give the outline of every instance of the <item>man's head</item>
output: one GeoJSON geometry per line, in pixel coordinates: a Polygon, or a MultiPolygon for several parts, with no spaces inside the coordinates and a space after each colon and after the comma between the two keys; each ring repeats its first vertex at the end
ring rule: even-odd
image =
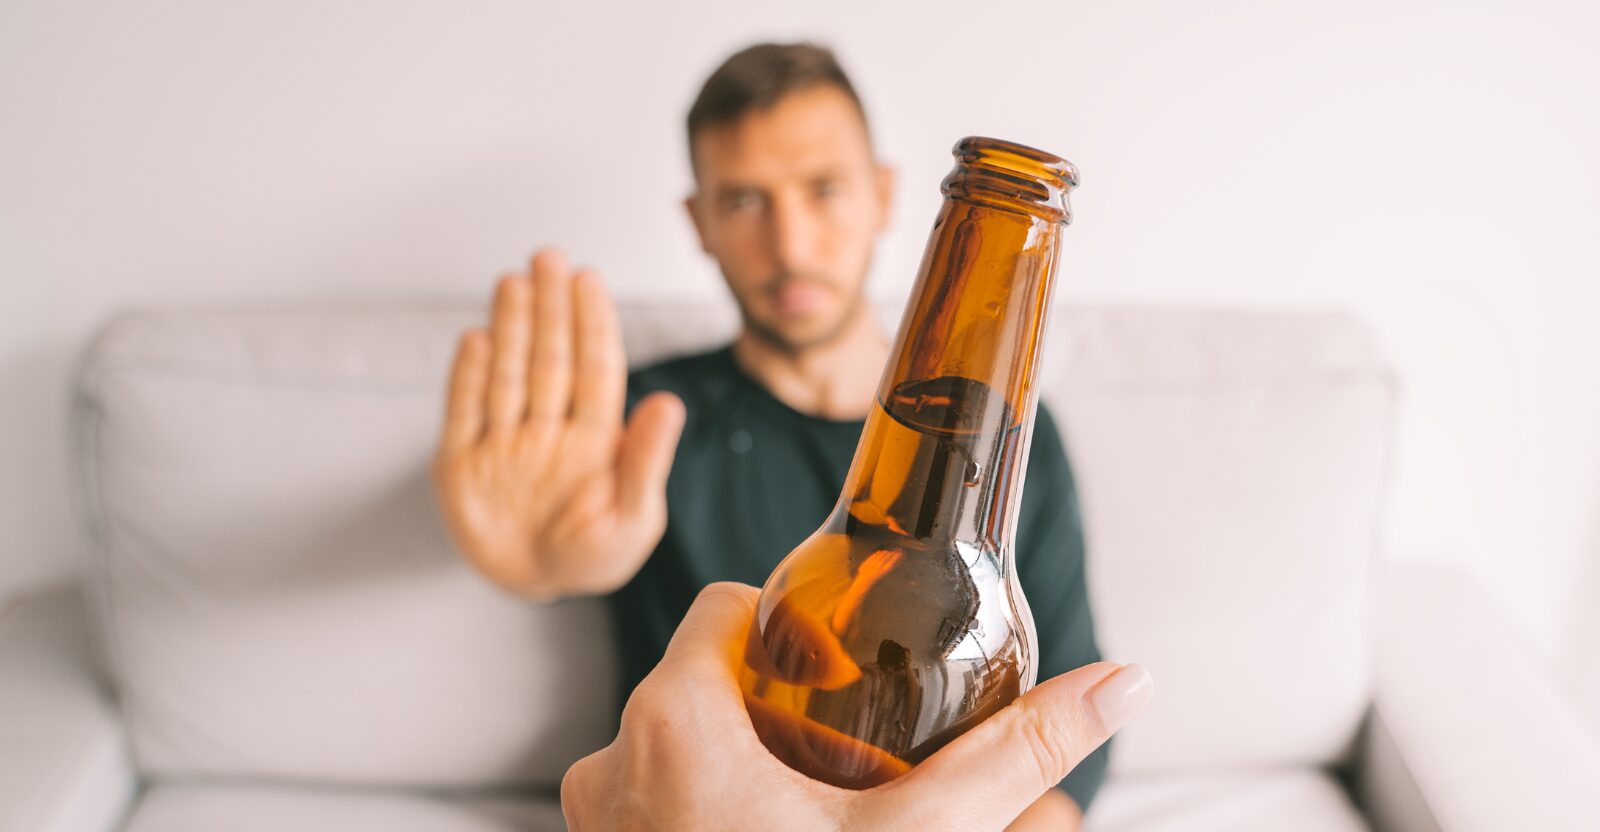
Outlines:
{"type": "Polygon", "coordinates": [[[685,201],[705,251],[719,263],[751,334],[794,354],[838,339],[866,311],[864,284],[877,237],[887,223],[893,172],[875,159],[863,110],[852,85],[829,51],[809,44],[761,44],[734,54],[708,78],[688,115],[689,150],[697,188],[685,201]]]}

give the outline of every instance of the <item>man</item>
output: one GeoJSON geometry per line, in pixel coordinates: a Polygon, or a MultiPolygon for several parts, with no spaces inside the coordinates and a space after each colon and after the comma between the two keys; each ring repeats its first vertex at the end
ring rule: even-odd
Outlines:
{"type": "MultiPolygon", "coordinates": [[[[813,46],[766,44],[734,54],[707,80],[687,119],[696,190],[684,202],[705,251],[716,260],[741,311],[743,329],[732,346],[627,373],[613,307],[598,276],[549,249],[534,255],[529,273],[507,276],[498,286],[489,330],[464,334],[451,381],[450,406],[436,474],[448,525],[471,562],[495,583],[531,599],[605,594],[613,610],[628,691],[656,664],[698,591],[715,580],[760,585],[781,557],[813,531],[837,499],[890,346],[870,312],[863,288],[876,240],[888,221],[893,174],[874,157],[864,113],[852,86],[829,52],[813,46]]],[[[1038,624],[1041,679],[1099,661],[1084,583],[1082,537],[1071,473],[1050,414],[1041,408],[1035,429],[1017,535],[1018,572],[1038,624]]],[[[1101,747],[1017,819],[1016,828],[1072,829],[1103,778],[1106,752],[1101,747]]]]}

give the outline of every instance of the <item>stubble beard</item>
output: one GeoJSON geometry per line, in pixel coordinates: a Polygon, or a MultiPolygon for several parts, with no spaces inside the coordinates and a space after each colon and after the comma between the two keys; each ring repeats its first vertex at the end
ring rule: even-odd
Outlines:
{"type": "Polygon", "coordinates": [[[823,332],[813,336],[797,339],[786,335],[774,327],[769,326],[754,315],[743,301],[739,301],[740,313],[744,327],[751,335],[790,357],[797,357],[809,351],[834,344],[843,338],[862,312],[866,302],[865,281],[861,281],[838,319],[823,332]]]}

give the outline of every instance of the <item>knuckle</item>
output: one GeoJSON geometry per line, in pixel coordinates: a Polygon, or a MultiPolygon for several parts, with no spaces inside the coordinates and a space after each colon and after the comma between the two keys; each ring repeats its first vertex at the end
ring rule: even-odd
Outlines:
{"type": "Polygon", "coordinates": [[[574,801],[580,784],[581,772],[587,758],[583,758],[571,765],[564,774],[560,783],[560,799],[563,806],[570,806],[574,801]]]}
{"type": "Polygon", "coordinates": [[[565,371],[570,367],[572,359],[570,353],[565,347],[558,344],[541,344],[532,357],[532,365],[536,368],[546,371],[565,371]]]}
{"type": "Polygon", "coordinates": [[[717,605],[735,605],[741,607],[749,605],[751,601],[752,588],[740,583],[728,581],[720,581],[708,585],[699,592],[696,601],[696,605],[706,604],[717,605]]]}
{"type": "Polygon", "coordinates": [[[610,350],[596,349],[592,348],[580,350],[579,364],[587,372],[598,375],[611,373],[622,364],[610,350]]]}
{"type": "Polygon", "coordinates": [[[522,371],[511,361],[496,362],[491,375],[491,383],[498,387],[520,387],[522,380],[522,371]]]}
{"type": "Polygon", "coordinates": [[[579,760],[570,766],[561,779],[559,794],[560,803],[570,819],[575,821],[579,819],[576,815],[584,809],[582,796],[592,777],[592,772],[599,764],[600,757],[607,752],[603,749],[579,760]]]}
{"type": "Polygon", "coordinates": [[[653,499],[640,511],[638,521],[642,529],[647,533],[650,538],[659,538],[665,530],[669,518],[663,495],[660,499],[653,499]]]}
{"type": "MultiPolygon", "coordinates": [[[[525,464],[531,466],[542,466],[557,456],[557,449],[564,432],[564,426],[559,412],[543,407],[543,396],[530,402],[529,412],[522,431],[523,439],[519,455],[525,464]]],[[[545,471],[545,476],[557,476],[566,469],[558,467],[553,471],[545,471]]]]}
{"type": "Polygon", "coordinates": [[[671,719],[670,693],[662,689],[668,686],[659,672],[652,672],[637,686],[624,707],[619,724],[619,736],[625,735],[635,739],[652,733],[671,719]]]}
{"type": "Polygon", "coordinates": [[[1067,774],[1075,765],[1080,756],[1077,752],[1077,732],[1063,720],[1019,700],[1017,732],[1022,738],[1029,762],[1034,768],[1042,783],[1054,784],[1067,774]]]}
{"type": "Polygon", "coordinates": [[[562,431],[560,423],[543,412],[542,400],[536,398],[529,402],[529,411],[526,422],[518,433],[516,443],[513,449],[517,463],[525,469],[538,468],[551,459],[561,438],[562,431]]]}
{"type": "Polygon", "coordinates": [[[575,419],[569,431],[569,455],[574,459],[575,473],[581,473],[586,478],[602,473],[613,463],[620,439],[620,432],[611,420],[600,418],[601,414],[590,413],[587,418],[575,419]]]}

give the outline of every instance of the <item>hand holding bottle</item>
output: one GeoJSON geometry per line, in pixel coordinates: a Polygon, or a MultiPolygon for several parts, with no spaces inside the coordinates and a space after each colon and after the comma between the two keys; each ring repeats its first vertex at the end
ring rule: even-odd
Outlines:
{"type": "Polygon", "coordinates": [[[489,330],[472,329],[462,335],[449,385],[448,410],[433,473],[447,524],[456,542],[476,568],[500,586],[529,598],[544,600],[571,594],[596,594],[615,590],[635,574],[658,542],[666,524],[665,485],[684,420],[683,404],[671,394],[654,394],[640,402],[624,426],[623,415],[627,367],[615,309],[597,273],[590,270],[573,271],[560,251],[547,249],[534,254],[529,273],[510,274],[498,283],[489,330]]]}
{"type": "Polygon", "coordinates": [[[862,792],[836,787],[803,776],[774,757],[757,738],[744,707],[735,673],[759,595],[753,587],[723,582],[703,591],[680,625],[663,660],[629,698],[616,741],[572,766],[562,782],[561,799],[567,822],[574,832],[613,829],[654,829],[875,830],[916,830],[920,832],[1002,830],[1119,728],[1139,715],[1154,691],[1148,676],[1138,665],[1092,664],[1041,684],[892,782],[862,792]]]}

